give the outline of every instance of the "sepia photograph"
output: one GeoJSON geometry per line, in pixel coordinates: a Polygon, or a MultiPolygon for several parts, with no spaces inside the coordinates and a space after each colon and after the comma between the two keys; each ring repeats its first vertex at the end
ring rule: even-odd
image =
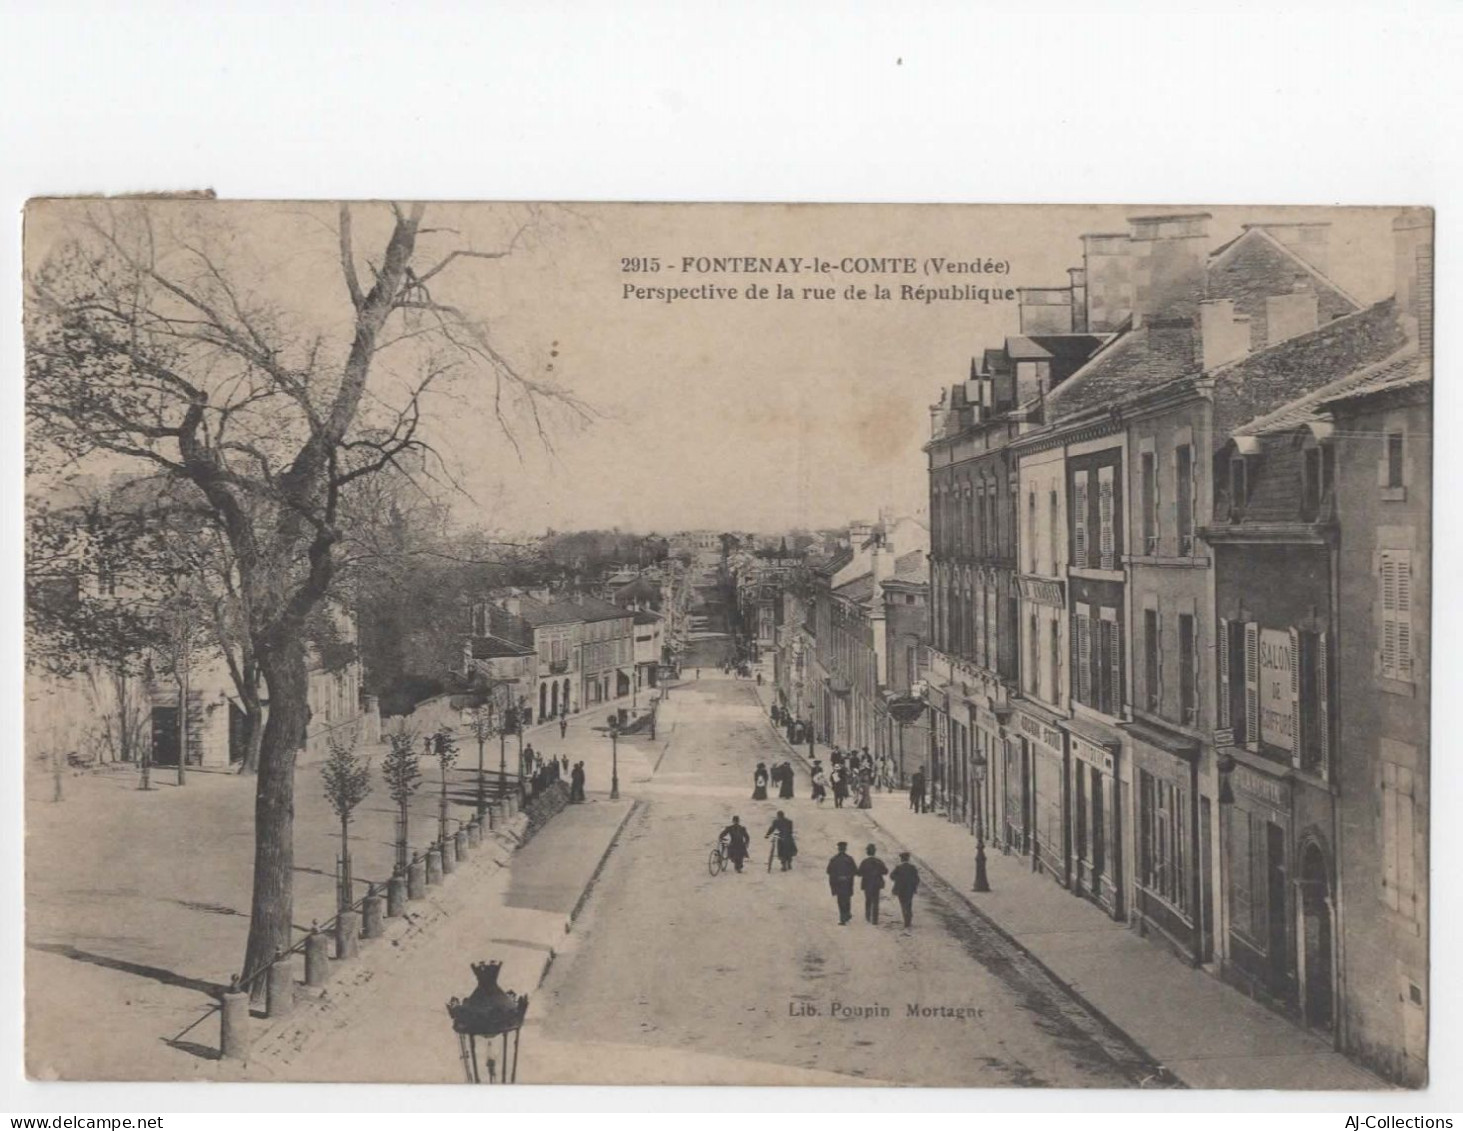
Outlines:
{"type": "Polygon", "coordinates": [[[1408,1092],[1428,1086],[1434,215],[1428,206],[613,203],[220,199],[198,196],[35,198],[24,214],[24,1067],[31,1081],[752,1086],[1408,1092]]]}

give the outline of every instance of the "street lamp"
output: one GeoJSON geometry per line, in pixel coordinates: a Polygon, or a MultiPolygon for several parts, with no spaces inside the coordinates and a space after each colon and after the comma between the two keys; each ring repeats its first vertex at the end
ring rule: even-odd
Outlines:
{"type": "Polygon", "coordinates": [[[620,726],[618,713],[609,715],[608,728],[612,743],[612,783],[610,795],[611,800],[619,800],[618,763],[617,755],[620,726]]]}
{"type": "Polygon", "coordinates": [[[976,790],[976,841],[975,874],[973,891],[977,893],[987,893],[991,890],[988,882],[985,849],[983,821],[983,788],[985,783],[987,767],[987,759],[983,753],[977,751],[972,760],[976,790]]]}
{"type": "Polygon", "coordinates": [[[914,695],[901,695],[889,701],[889,711],[899,726],[899,772],[901,788],[905,780],[904,771],[905,767],[904,754],[904,733],[906,725],[919,719],[927,707],[926,701],[914,695]]]}

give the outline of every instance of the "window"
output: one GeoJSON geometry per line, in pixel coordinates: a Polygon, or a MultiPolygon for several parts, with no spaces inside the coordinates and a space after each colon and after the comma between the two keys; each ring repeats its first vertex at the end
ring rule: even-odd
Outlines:
{"type": "Polygon", "coordinates": [[[1197,722],[1198,705],[1197,698],[1197,659],[1195,617],[1191,614],[1180,614],[1178,618],[1179,640],[1179,680],[1181,720],[1185,725],[1194,726],[1197,722]]]}
{"type": "Polygon", "coordinates": [[[1412,571],[1410,550],[1386,550],[1379,553],[1379,582],[1382,616],[1379,668],[1383,678],[1410,682],[1413,678],[1413,665],[1411,623],[1411,589],[1412,571]]]}
{"type": "Polygon", "coordinates": [[[1144,555],[1152,556],[1158,554],[1156,458],[1153,452],[1142,452],[1140,465],[1143,548],[1144,555]]]}
{"type": "Polygon", "coordinates": [[[911,686],[918,682],[919,674],[917,645],[910,644],[906,646],[906,685],[911,686]]]}
{"type": "Polygon", "coordinates": [[[1072,638],[1074,651],[1072,696],[1079,702],[1090,705],[1092,701],[1091,667],[1092,661],[1092,622],[1087,604],[1077,604],[1074,614],[1072,638]]]}
{"type": "Polygon", "coordinates": [[[1247,465],[1244,457],[1237,457],[1230,460],[1230,482],[1231,520],[1236,521],[1242,518],[1244,508],[1248,502],[1247,483],[1247,465]]]}
{"type": "Polygon", "coordinates": [[[1072,518],[1073,538],[1073,566],[1079,569],[1087,568],[1088,550],[1087,539],[1088,509],[1088,472],[1084,470],[1074,473],[1073,484],[1074,501],[1072,518]]]}
{"type": "Polygon", "coordinates": [[[1404,486],[1404,472],[1405,434],[1400,431],[1387,431],[1385,439],[1385,463],[1386,469],[1384,486],[1391,488],[1399,488],[1404,486]]]}
{"type": "Polygon", "coordinates": [[[1144,611],[1144,702],[1147,710],[1156,714],[1160,709],[1160,669],[1159,615],[1156,609],[1149,609],[1144,611]]]}
{"type": "Polygon", "coordinates": [[[1230,873],[1231,927],[1264,954],[1268,948],[1269,924],[1267,890],[1268,838],[1267,821],[1232,804],[1226,808],[1230,821],[1230,841],[1232,865],[1230,873]]]}
{"type": "Polygon", "coordinates": [[[1186,444],[1177,446],[1175,453],[1176,478],[1175,499],[1179,556],[1192,555],[1194,548],[1194,489],[1192,447],[1186,444]]]}
{"type": "Polygon", "coordinates": [[[1177,909],[1186,912],[1189,905],[1187,875],[1188,843],[1187,800],[1185,790],[1142,771],[1140,775],[1140,809],[1141,859],[1143,886],[1177,909]]]}
{"type": "Polygon", "coordinates": [[[1111,609],[1104,608],[1101,613],[1097,643],[1098,649],[1096,678],[1098,682],[1096,708],[1104,714],[1115,715],[1120,711],[1121,703],[1119,691],[1120,683],[1121,649],[1119,627],[1111,609]]]}
{"type": "Polygon", "coordinates": [[[1381,850],[1383,862],[1382,898],[1386,905],[1413,922],[1419,921],[1415,860],[1415,786],[1413,770],[1395,762],[1383,760],[1381,790],[1382,797],[1381,850]]]}
{"type": "Polygon", "coordinates": [[[1037,614],[1034,610],[1030,615],[1029,628],[1029,663],[1028,690],[1033,697],[1040,697],[1039,626],[1037,614]]]}

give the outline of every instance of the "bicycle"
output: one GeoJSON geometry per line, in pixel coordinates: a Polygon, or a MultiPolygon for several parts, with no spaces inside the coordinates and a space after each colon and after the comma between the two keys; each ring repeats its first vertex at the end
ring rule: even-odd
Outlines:
{"type": "Polygon", "coordinates": [[[777,851],[781,836],[780,834],[774,834],[771,838],[771,843],[767,866],[768,873],[772,872],[774,863],[777,859],[777,851]]]}
{"type": "Polygon", "coordinates": [[[726,869],[727,861],[722,842],[719,840],[711,849],[708,858],[707,865],[709,874],[714,877],[720,874],[726,869]]]}

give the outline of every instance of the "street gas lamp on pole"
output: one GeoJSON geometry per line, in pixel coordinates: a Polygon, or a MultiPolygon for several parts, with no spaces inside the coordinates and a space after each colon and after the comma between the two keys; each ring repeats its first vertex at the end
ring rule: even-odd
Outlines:
{"type": "Polygon", "coordinates": [[[612,713],[608,719],[608,730],[612,743],[612,778],[610,800],[619,800],[618,763],[618,738],[620,731],[620,723],[618,713],[612,713]]]}
{"type": "Polygon", "coordinates": [[[976,790],[976,840],[975,873],[973,891],[977,893],[987,893],[991,890],[988,882],[983,823],[983,792],[987,771],[987,759],[983,753],[977,751],[972,760],[972,765],[976,790]]]}
{"type": "Polygon", "coordinates": [[[904,737],[905,727],[910,723],[917,721],[923,714],[927,705],[925,700],[913,695],[901,695],[889,701],[889,712],[899,725],[899,775],[901,787],[905,780],[904,737]]]}

